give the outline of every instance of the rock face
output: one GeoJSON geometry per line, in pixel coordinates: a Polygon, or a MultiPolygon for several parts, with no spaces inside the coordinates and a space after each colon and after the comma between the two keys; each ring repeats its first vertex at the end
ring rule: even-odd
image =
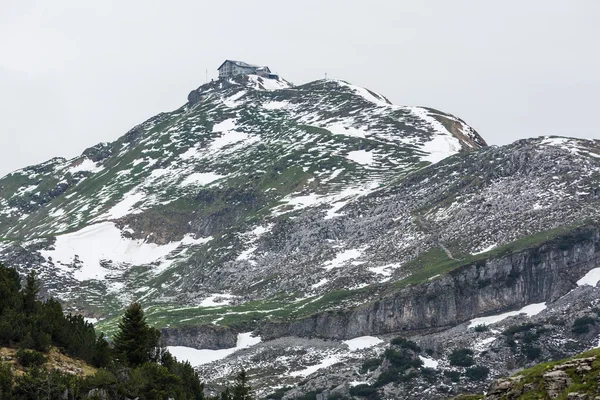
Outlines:
{"type": "Polygon", "coordinates": [[[548,395],[552,399],[557,398],[572,384],[572,380],[566,372],[559,370],[548,372],[543,375],[544,387],[548,395]]]}
{"type": "Polygon", "coordinates": [[[182,346],[199,349],[208,349],[215,350],[235,347],[237,340],[237,333],[228,328],[211,325],[193,327],[184,327],[173,329],[162,328],[162,338],[167,346],[182,346]]]}
{"type": "Polygon", "coordinates": [[[442,278],[405,288],[371,303],[363,305],[353,310],[319,313],[310,317],[287,323],[267,323],[259,329],[262,336],[268,338],[287,336],[313,336],[326,338],[347,339],[360,336],[412,331],[452,326],[482,315],[493,314],[535,303],[550,302],[560,297],[573,288],[573,283],[590,270],[600,265],[600,231],[596,228],[579,229],[569,235],[533,248],[509,255],[470,264],[450,272],[442,278]]]}

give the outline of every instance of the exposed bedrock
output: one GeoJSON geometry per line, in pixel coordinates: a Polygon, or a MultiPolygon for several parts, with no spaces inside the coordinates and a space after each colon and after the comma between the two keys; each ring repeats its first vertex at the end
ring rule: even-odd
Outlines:
{"type": "Polygon", "coordinates": [[[373,302],[354,309],[321,313],[295,321],[263,323],[257,332],[265,339],[289,336],[346,339],[361,336],[453,326],[479,316],[494,314],[521,307],[532,303],[551,302],[566,294],[587,271],[600,266],[599,229],[595,227],[578,229],[567,235],[526,250],[466,265],[455,270],[438,279],[407,287],[373,302]]]}
{"type": "Polygon", "coordinates": [[[235,347],[237,342],[237,333],[229,328],[212,325],[176,328],[165,328],[161,330],[162,336],[167,346],[183,346],[200,349],[208,349],[215,350],[235,347]]]}

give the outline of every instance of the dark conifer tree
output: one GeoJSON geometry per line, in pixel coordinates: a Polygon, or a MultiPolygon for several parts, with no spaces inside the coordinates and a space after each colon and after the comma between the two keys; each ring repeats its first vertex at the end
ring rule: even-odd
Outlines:
{"type": "Polygon", "coordinates": [[[248,379],[246,372],[243,368],[237,375],[235,384],[232,391],[232,400],[253,400],[251,392],[251,387],[249,386],[248,379]]]}
{"type": "Polygon", "coordinates": [[[154,328],[149,327],[146,321],[142,307],[139,303],[133,303],[127,309],[119,325],[119,330],[113,339],[115,353],[120,361],[134,367],[147,362],[156,361],[160,353],[158,350],[159,346],[160,332],[154,328]]]}
{"type": "Polygon", "coordinates": [[[40,288],[36,272],[33,270],[27,274],[25,286],[23,290],[24,309],[27,314],[30,314],[35,312],[38,305],[36,301],[39,293],[40,288]]]}
{"type": "Polygon", "coordinates": [[[18,307],[17,301],[19,296],[18,293],[20,289],[20,277],[18,273],[15,269],[6,267],[0,263],[0,315],[8,308],[14,308],[18,307]]]}

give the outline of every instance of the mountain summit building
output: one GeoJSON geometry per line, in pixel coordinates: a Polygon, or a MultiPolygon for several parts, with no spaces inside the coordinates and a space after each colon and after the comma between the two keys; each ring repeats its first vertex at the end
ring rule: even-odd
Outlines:
{"type": "Polygon", "coordinates": [[[278,75],[272,73],[268,66],[262,66],[250,64],[242,61],[229,60],[225,60],[218,68],[219,74],[219,79],[233,77],[243,75],[248,75],[252,74],[267,78],[278,79],[278,75]]]}

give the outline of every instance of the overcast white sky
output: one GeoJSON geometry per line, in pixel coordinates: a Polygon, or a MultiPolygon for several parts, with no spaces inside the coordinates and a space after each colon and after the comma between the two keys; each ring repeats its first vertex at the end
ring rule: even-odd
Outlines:
{"type": "Polygon", "coordinates": [[[162,1],[0,0],[0,174],[56,156],[73,157],[100,141],[112,141],[137,124],[159,112],[176,109],[185,102],[188,92],[204,83],[206,68],[210,78],[217,76],[216,68],[227,58],[267,65],[295,84],[322,78],[324,74],[378,91],[397,104],[430,106],[459,116],[476,129],[490,144],[505,144],[521,138],[550,134],[594,138],[600,138],[598,126],[600,83],[600,0],[512,0],[508,1],[452,0],[364,0],[214,1],[180,0],[162,1]]]}

